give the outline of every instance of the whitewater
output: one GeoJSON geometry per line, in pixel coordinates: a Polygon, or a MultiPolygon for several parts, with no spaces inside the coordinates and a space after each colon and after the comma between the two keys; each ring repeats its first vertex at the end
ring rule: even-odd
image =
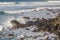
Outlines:
{"type": "MultiPolygon", "coordinates": [[[[13,31],[12,30],[11,31],[9,29],[6,28],[11,28],[12,27],[12,24],[10,23],[11,20],[18,20],[20,23],[25,24],[26,23],[26,20],[21,17],[30,17],[32,21],[32,18],[40,18],[41,19],[41,18],[46,18],[46,19],[49,19],[49,18],[55,18],[58,14],[57,13],[59,13],[59,12],[56,12],[56,14],[52,14],[53,13],[47,10],[47,9],[54,9],[55,12],[58,9],[59,10],[60,9],[60,1],[59,2],[51,2],[51,1],[50,2],[49,1],[48,2],[19,2],[19,3],[16,3],[16,2],[0,2],[0,13],[1,11],[4,12],[4,14],[3,13],[2,14],[0,14],[0,32],[4,34],[4,37],[2,36],[2,38],[0,38],[0,40],[11,40],[12,39],[12,40],[19,40],[20,37],[28,36],[29,37],[29,36],[33,36],[34,37],[36,35],[36,36],[39,35],[39,33],[30,32],[36,28],[33,27],[33,28],[31,27],[32,29],[31,29],[29,31],[24,28],[21,29],[13,30],[13,31]],[[9,34],[11,32],[11,33],[15,34],[15,37],[13,37],[11,38],[11,37],[10,38],[6,35],[9,34]],[[3,32],[2,32],[2,28],[4,28],[5,30],[3,30],[3,32]],[[47,13],[50,13],[50,15],[47,15],[47,13]],[[7,39],[6,37],[8,37],[7,39]],[[4,32],[4,31],[6,31],[4,32]],[[33,34],[35,34],[33,35],[33,34]],[[21,35],[19,36],[19,35],[21,35]],[[7,31],[8,30],[8,31],[7,31]],[[19,30],[20,30],[20,31],[19,30]],[[21,32],[21,33],[20,32],[21,32]],[[20,34],[19,34],[20,33],[20,34]]],[[[31,39],[31,40],[39,40],[39,37],[37,39],[33,39],[33,38],[25,38],[25,40],[30,40],[31,39]]],[[[53,34],[55,36],[55,35],[53,34]]],[[[52,34],[51,34],[52,35],[52,34]]],[[[49,35],[50,36],[50,35],[49,35]]]]}
{"type": "MultiPolygon", "coordinates": [[[[0,14],[0,22],[6,22],[6,20],[16,19],[18,17],[19,18],[19,16],[28,16],[28,17],[35,17],[35,16],[38,17],[37,15],[40,15],[39,17],[42,18],[44,16],[45,18],[47,18],[46,13],[48,13],[49,12],[50,13],[49,11],[46,11],[47,7],[48,9],[59,9],[60,8],[60,4],[59,1],[58,2],[19,2],[17,5],[16,2],[0,2],[0,11],[2,11],[5,12],[5,14],[0,14]],[[41,10],[41,9],[45,11],[38,11],[41,10]],[[24,14],[21,14],[21,13],[24,13],[24,14]],[[36,10],[36,12],[34,10],[36,10]],[[37,14],[37,13],[39,13],[37,14]],[[32,15],[31,14],[32,14],[32,15]],[[34,15],[34,16],[33,16],[34,15]],[[45,16],[44,15],[45,15],[45,16]],[[46,17],[45,16],[46,16],[46,17]]],[[[1,25],[2,23],[0,23],[1,25]]],[[[53,14],[52,14],[53,15],[53,14]]],[[[5,24],[6,24],[6,23],[5,24]]]]}

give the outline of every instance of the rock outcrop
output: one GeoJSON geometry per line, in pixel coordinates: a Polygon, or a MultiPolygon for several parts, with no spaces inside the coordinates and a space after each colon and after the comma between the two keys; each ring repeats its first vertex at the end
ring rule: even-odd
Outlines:
{"type": "Polygon", "coordinates": [[[12,29],[23,28],[24,26],[24,24],[20,24],[17,20],[13,20],[11,21],[12,25],[12,29]]]}

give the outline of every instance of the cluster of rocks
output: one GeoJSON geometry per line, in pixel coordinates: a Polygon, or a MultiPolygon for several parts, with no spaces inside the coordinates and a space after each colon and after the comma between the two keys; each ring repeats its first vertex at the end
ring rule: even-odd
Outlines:
{"type": "MultiPolygon", "coordinates": [[[[41,32],[42,31],[42,32],[49,32],[49,33],[53,33],[59,36],[59,39],[60,39],[60,12],[56,18],[52,18],[52,19],[44,19],[43,17],[41,20],[40,18],[33,18],[33,20],[35,20],[35,21],[29,21],[26,24],[21,24],[17,20],[13,20],[11,22],[13,26],[12,29],[26,28],[28,30],[30,29],[27,27],[36,26],[38,29],[36,29],[31,32],[41,32]],[[36,20],[35,19],[36,19],[36,20]]],[[[27,19],[31,19],[29,17],[23,17],[27,19]]],[[[12,34],[9,34],[10,37],[12,34]]],[[[21,40],[24,40],[21,38],[21,40]]],[[[47,39],[46,40],[47,40],[47,39]]]]}

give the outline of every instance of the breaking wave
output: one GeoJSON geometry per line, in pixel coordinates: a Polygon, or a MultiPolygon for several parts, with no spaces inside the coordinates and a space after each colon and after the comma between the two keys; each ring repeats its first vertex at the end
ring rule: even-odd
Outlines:
{"type": "Polygon", "coordinates": [[[49,2],[0,2],[0,8],[1,10],[0,11],[4,11],[6,13],[12,13],[10,14],[15,13],[29,12],[34,11],[34,10],[39,11],[41,9],[47,8],[50,9],[54,9],[58,8],[59,10],[60,6],[60,1],[56,2],[51,2],[47,1],[49,2]]]}

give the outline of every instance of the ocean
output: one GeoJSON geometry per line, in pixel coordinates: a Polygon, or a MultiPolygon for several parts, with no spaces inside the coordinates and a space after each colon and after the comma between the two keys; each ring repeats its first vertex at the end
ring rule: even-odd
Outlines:
{"type": "MultiPolygon", "coordinates": [[[[0,2],[0,24],[4,25],[2,24],[7,24],[8,21],[6,20],[15,19],[20,17],[18,16],[27,16],[31,14],[24,15],[26,14],[22,15],[21,13],[23,12],[24,13],[32,13],[30,12],[34,13],[36,13],[31,11],[36,10],[37,10],[45,8],[54,8],[52,9],[56,8],[60,8],[60,2],[19,2],[17,5],[16,2],[0,2]],[[11,19],[9,19],[9,18],[10,18],[11,19]]],[[[43,13],[42,13],[43,15],[45,14],[43,13]]],[[[40,17],[42,17],[41,15],[40,17]]],[[[17,1],[18,1],[19,0],[17,0],[17,1]]],[[[9,25],[10,25],[10,24],[9,23],[9,25]]],[[[5,26],[6,26],[7,25],[5,25],[5,26]]]]}
{"type": "MultiPolygon", "coordinates": [[[[40,2],[44,0],[0,0],[0,26],[2,26],[2,27],[7,29],[7,27],[11,27],[12,26],[10,22],[11,20],[18,20],[19,21],[20,17],[30,17],[30,18],[34,18],[35,16],[36,18],[50,18],[51,16],[49,15],[49,16],[46,16],[47,13],[51,13],[52,12],[46,11],[45,9],[49,8],[48,9],[59,9],[60,8],[60,2],[47,2],[48,1],[40,2]],[[43,9],[42,11],[39,11],[40,9],[43,9]],[[21,13],[24,13],[24,14],[21,14],[21,13]],[[19,2],[17,3],[17,2],[19,2]],[[34,2],[33,1],[34,1],[34,2]],[[39,1],[39,2],[38,2],[39,1]],[[34,11],[35,10],[35,11],[34,11]],[[44,11],[43,10],[44,10],[44,11]]],[[[8,38],[5,39],[3,38],[3,39],[0,39],[0,40],[9,40],[8,38]]],[[[11,39],[10,40],[11,40],[11,39]]]]}
{"type": "Polygon", "coordinates": [[[35,2],[44,1],[48,1],[46,0],[0,0],[0,2],[35,2]]]}

